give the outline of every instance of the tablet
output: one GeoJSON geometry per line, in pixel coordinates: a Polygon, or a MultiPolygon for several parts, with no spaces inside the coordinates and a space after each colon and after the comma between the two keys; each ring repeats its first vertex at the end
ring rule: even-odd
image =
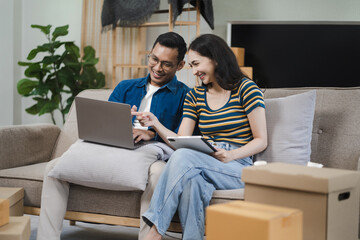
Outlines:
{"type": "Polygon", "coordinates": [[[209,154],[214,152],[217,151],[214,147],[201,136],[177,136],[175,137],[167,137],[167,138],[170,143],[175,149],[186,148],[187,148],[203,152],[209,154]]]}

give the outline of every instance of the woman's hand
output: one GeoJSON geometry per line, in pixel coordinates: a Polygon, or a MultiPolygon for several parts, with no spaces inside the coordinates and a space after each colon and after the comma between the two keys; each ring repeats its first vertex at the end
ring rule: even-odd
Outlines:
{"type": "Polygon", "coordinates": [[[136,118],[143,127],[155,127],[160,123],[158,119],[153,113],[149,112],[140,112],[132,111],[132,113],[131,114],[136,116],[136,118]]]}
{"type": "Polygon", "coordinates": [[[220,161],[224,163],[230,162],[231,161],[235,159],[233,155],[233,153],[232,151],[228,151],[224,149],[220,148],[216,148],[217,151],[213,153],[212,152],[212,156],[219,160],[220,161]]]}

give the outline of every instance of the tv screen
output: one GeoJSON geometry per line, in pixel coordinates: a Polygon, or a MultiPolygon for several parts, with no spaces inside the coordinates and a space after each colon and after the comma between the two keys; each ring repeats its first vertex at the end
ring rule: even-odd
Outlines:
{"type": "Polygon", "coordinates": [[[319,22],[230,22],[228,28],[228,42],[233,47],[240,47],[245,48],[245,65],[253,67],[253,80],[261,87],[267,88],[286,87],[347,87],[360,86],[360,23],[346,22],[327,22],[323,23],[319,22]]]}

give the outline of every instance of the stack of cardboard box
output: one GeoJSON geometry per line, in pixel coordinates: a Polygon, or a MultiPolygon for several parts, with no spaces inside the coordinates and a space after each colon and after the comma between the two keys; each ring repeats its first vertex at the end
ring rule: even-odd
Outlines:
{"type": "Polygon", "coordinates": [[[280,163],[272,163],[267,165],[250,167],[243,170],[242,179],[245,183],[245,201],[249,201],[259,203],[300,209],[303,213],[303,234],[304,240],[337,240],[341,239],[354,240],[358,240],[359,212],[360,174],[358,171],[354,171],[330,168],[314,168],[292,164],[280,163]]]}
{"type": "Polygon", "coordinates": [[[208,240],[227,239],[278,240],[282,239],[327,240],[358,240],[360,184],[360,173],[356,171],[326,168],[316,168],[284,163],[271,163],[266,165],[243,168],[242,179],[245,183],[245,201],[214,205],[207,208],[206,233],[208,240]],[[300,219],[299,212],[303,213],[300,219]]]}

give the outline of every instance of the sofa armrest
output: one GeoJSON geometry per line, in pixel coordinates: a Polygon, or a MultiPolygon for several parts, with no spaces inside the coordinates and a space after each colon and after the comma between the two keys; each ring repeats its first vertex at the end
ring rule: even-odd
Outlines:
{"type": "Polygon", "coordinates": [[[21,125],[0,127],[0,169],[6,169],[49,161],[54,147],[60,132],[61,131],[59,127],[52,125],[40,124],[38,125],[21,125]]]}

